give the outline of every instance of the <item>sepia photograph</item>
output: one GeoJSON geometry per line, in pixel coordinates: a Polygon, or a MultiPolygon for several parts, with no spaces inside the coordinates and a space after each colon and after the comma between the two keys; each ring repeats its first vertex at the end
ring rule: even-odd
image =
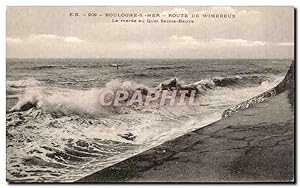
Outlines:
{"type": "Polygon", "coordinates": [[[295,135],[295,90],[296,9],[291,6],[7,6],[6,14],[6,182],[11,183],[135,183],[295,183],[295,135]]]}

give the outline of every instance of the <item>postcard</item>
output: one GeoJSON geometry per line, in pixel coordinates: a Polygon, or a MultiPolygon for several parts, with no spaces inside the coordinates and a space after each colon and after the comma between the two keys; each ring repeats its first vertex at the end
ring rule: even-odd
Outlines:
{"type": "Polygon", "coordinates": [[[9,183],[228,183],[295,183],[295,8],[286,6],[271,7],[203,6],[85,6],[8,6],[6,20],[6,177],[9,183]]]}

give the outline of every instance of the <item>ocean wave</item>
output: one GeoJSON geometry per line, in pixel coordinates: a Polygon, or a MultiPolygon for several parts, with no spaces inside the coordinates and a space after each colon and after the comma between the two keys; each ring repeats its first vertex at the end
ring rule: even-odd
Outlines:
{"type": "Polygon", "coordinates": [[[146,67],[146,69],[151,70],[157,70],[172,69],[185,69],[190,68],[190,66],[182,65],[176,65],[178,66],[171,65],[173,66],[169,65],[171,66],[156,66],[146,67]]]}
{"type": "Polygon", "coordinates": [[[44,65],[32,67],[16,67],[15,69],[33,70],[37,70],[54,69],[61,69],[78,68],[103,68],[111,66],[106,64],[101,64],[97,65],[94,64],[90,65],[44,65]]]}
{"type": "Polygon", "coordinates": [[[120,67],[129,66],[128,64],[113,64],[115,63],[109,64],[103,64],[99,63],[99,64],[81,64],[69,65],[42,65],[31,67],[15,67],[15,69],[27,70],[31,70],[35,71],[40,70],[59,69],[65,69],[80,68],[84,68],[88,69],[93,68],[102,68],[113,67],[117,67],[117,65],[120,67]]]}
{"type": "Polygon", "coordinates": [[[32,77],[30,78],[29,78],[21,80],[17,80],[13,81],[9,80],[6,81],[6,84],[8,88],[18,88],[35,87],[41,85],[42,82],[39,81],[32,77]]]}
{"type": "Polygon", "coordinates": [[[254,74],[256,75],[240,75],[225,77],[215,77],[211,79],[203,79],[197,82],[196,82],[189,84],[184,84],[184,82],[182,82],[177,78],[176,77],[169,80],[163,82],[159,84],[158,88],[162,90],[169,89],[171,90],[175,88],[177,89],[196,90],[198,94],[202,94],[209,89],[213,89],[215,87],[220,87],[241,86],[243,87],[259,85],[268,79],[267,78],[267,77],[263,75],[258,75],[254,74]]]}
{"type": "Polygon", "coordinates": [[[140,90],[143,95],[147,95],[148,92],[152,90],[161,92],[164,90],[171,91],[178,90],[177,95],[181,89],[189,91],[186,95],[188,98],[194,90],[197,98],[198,95],[204,95],[207,91],[215,88],[216,87],[245,86],[250,83],[258,85],[264,83],[264,80],[267,81],[265,76],[255,75],[237,75],[239,76],[223,77],[217,77],[210,79],[205,79],[189,84],[185,84],[176,77],[162,82],[157,87],[152,88],[133,82],[127,81],[113,80],[105,85],[107,86],[103,88],[94,88],[87,90],[59,89],[40,87],[36,87],[41,85],[41,82],[31,78],[26,80],[10,81],[7,84],[11,87],[26,87],[25,93],[19,97],[19,100],[15,106],[10,110],[11,112],[18,111],[25,111],[35,107],[44,109],[51,112],[54,111],[59,111],[65,114],[76,114],[96,116],[106,115],[114,113],[120,113],[124,112],[128,114],[128,110],[111,106],[102,106],[99,102],[99,96],[104,92],[108,90],[114,91],[121,90],[128,91],[132,96],[135,90],[140,90]]]}
{"type": "Polygon", "coordinates": [[[133,82],[122,82],[118,80],[114,80],[106,84],[106,88],[93,88],[89,90],[56,89],[52,90],[48,88],[40,87],[31,88],[27,88],[24,94],[19,97],[19,101],[17,103],[9,112],[22,111],[26,111],[32,108],[41,108],[49,112],[57,111],[61,112],[65,114],[80,114],[84,116],[88,115],[93,116],[105,115],[110,114],[113,112],[120,113],[122,110],[122,108],[117,108],[110,106],[106,107],[101,105],[99,102],[99,97],[101,93],[107,90],[117,91],[118,90],[134,91],[137,90],[146,90],[146,87],[140,85],[133,82]]]}

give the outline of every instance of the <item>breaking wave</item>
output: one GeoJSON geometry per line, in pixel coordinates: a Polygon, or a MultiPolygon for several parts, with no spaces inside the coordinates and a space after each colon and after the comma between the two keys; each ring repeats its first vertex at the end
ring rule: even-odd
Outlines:
{"type": "MultiPolygon", "coordinates": [[[[134,82],[114,80],[106,84],[106,87],[102,88],[94,88],[87,90],[77,90],[57,88],[53,89],[42,87],[41,82],[32,78],[24,80],[14,81],[8,81],[7,84],[9,88],[25,88],[25,92],[19,97],[19,101],[17,103],[9,112],[21,111],[25,111],[31,108],[41,108],[49,112],[58,111],[67,115],[75,113],[76,114],[96,116],[107,115],[113,113],[122,113],[122,111],[128,112],[128,109],[111,107],[112,106],[104,107],[99,102],[99,95],[106,90],[118,91],[116,90],[125,90],[130,92],[138,90],[141,90],[143,95],[146,95],[149,90],[161,91],[166,90],[170,91],[177,90],[186,90],[191,91],[195,90],[197,96],[204,95],[209,90],[211,90],[217,87],[244,87],[248,85],[255,86],[268,83],[268,79],[264,76],[256,75],[237,75],[239,76],[223,77],[218,77],[210,79],[203,79],[197,82],[189,84],[185,84],[176,77],[165,81],[161,83],[155,88],[151,88],[134,82]]],[[[9,90],[7,91],[11,92],[13,91],[9,90]]]]}

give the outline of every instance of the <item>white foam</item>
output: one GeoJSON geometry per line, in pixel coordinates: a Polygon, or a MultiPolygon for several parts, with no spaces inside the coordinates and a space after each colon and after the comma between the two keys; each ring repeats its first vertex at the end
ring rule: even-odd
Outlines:
{"type": "Polygon", "coordinates": [[[8,80],[6,82],[7,87],[17,87],[15,88],[22,87],[35,87],[40,85],[41,83],[41,82],[32,77],[22,80],[18,80],[14,81],[8,80]]]}

